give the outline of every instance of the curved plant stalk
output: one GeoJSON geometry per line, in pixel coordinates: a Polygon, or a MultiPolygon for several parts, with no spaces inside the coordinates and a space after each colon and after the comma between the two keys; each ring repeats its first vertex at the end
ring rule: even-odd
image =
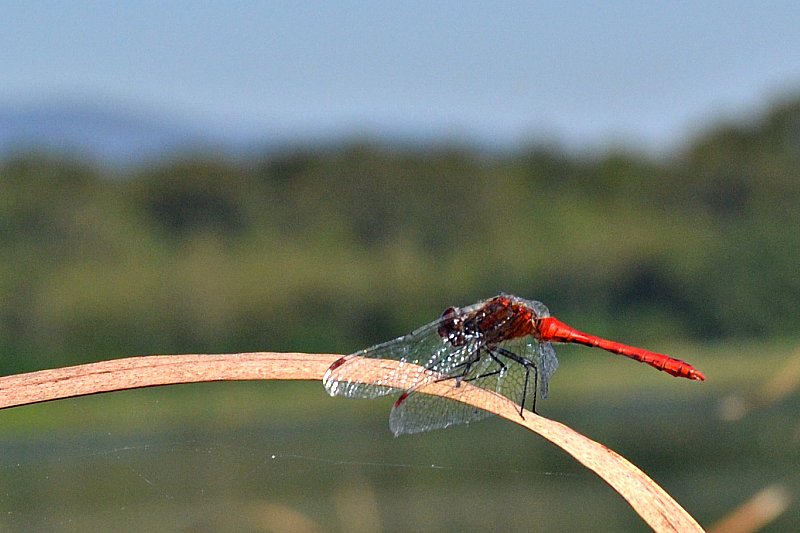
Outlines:
{"type": "Polygon", "coordinates": [[[794,496],[784,483],[776,483],[761,490],[709,528],[709,533],[753,533],[759,531],[782,515],[790,506],[794,496]]]}
{"type": "MultiPolygon", "coordinates": [[[[341,355],[257,352],[234,354],[141,356],[9,376],[0,378],[0,409],[71,397],[128,389],[174,384],[234,380],[320,380],[327,369],[341,355]]],[[[521,418],[517,407],[512,401],[498,402],[495,393],[462,383],[469,392],[460,391],[459,398],[476,407],[489,410],[538,434],[564,450],[614,488],[655,531],[664,532],[703,531],[698,523],[658,485],[631,463],[613,451],[562,424],[527,411],[521,418]]],[[[374,366],[365,367],[363,378],[367,382],[386,374],[386,365],[397,365],[397,361],[369,360],[374,366]]],[[[425,387],[425,393],[447,397],[453,394],[453,387],[443,381],[425,387]]]]}

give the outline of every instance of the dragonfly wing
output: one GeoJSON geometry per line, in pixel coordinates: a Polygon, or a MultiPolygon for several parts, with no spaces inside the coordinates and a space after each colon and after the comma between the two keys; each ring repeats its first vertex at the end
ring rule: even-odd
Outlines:
{"type": "Polygon", "coordinates": [[[482,348],[481,356],[459,380],[451,375],[446,381],[454,387],[453,399],[425,394],[426,382],[403,394],[395,404],[390,415],[390,428],[395,435],[421,432],[479,420],[492,415],[490,411],[477,408],[458,400],[465,387],[460,386],[460,380],[498,394],[489,400],[488,409],[511,402],[519,406],[532,407],[536,393],[537,381],[541,397],[546,398],[548,382],[559,365],[551,343],[540,343],[533,339],[516,339],[498,344],[490,354],[487,348],[482,348]],[[521,364],[519,360],[528,361],[530,365],[521,364]]]}
{"type": "Polygon", "coordinates": [[[523,407],[534,408],[534,396],[538,393],[541,398],[547,398],[549,380],[559,365],[552,344],[548,342],[542,343],[531,337],[525,337],[502,342],[497,345],[493,351],[494,356],[508,368],[505,374],[497,383],[497,387],[492,389],[523,407]]]}
{"type": "Polygon", "coordinates": [[[401,397],[392,409],[389,419],[389,427],[395,436],[422,432],[434,429],[438,429],[481,419],[492,415],[492,413],[461,402],[427,394],[415,391],[401,397]]]}
{"type": "MultiPolygon", "coordinates": [[[[492,416],[491,412],[470,405],[458,400],[467,389],[463,383],[495,391],[504,371],[497,361],[484,354],[467,366],[459,366],[459,372],[452,372],[450,376],[439,378],[433,381],[453,386],[453,395],[447,398],[425,393],[432,381],[425,382],[401,395],[393,407],[389,421],[390,429],[396,435],[421,432],[469,422],[492,416]]],[[[478,345],[465,347],[469,353],[479,353],[478,345]]],[[[497,396],[497,400],[507,402],[507,399],[497,396]]]]}
{"type": "Polygon", "coordinates": [[[328,370],[323,377],[324,386],[330,395],[358,398],[373,398],[401,390],[415,389],[431,381],[455,374],[472,358],[477,347],[474,343],[467,343],[461,346],[454,346],[442,338],[438,332],[441,319],[420,328],[409,334],[338,359],[328,370]],[[376,375],[374,363],[367,359],[381,359],[400,361],[400,365],[388,365],[376,375]]]}
{"type": "Polygon", "coordinates": [[[512,401],[519,406],[532,407],[538,378],[538,364],[529,354],[535,353],[537,341],[528,338],[526,339],[515,339],[500,343],[493,349],[492,353],[503,370],[496,378],[496,382],[491,387],[487,387],[512,401]]]}
{"type": "Polygon", "coordinates": [[[558,368],[558,362],[553,344],[549,342],[541,342],[538,347],[539,357],[540,379],[539,388],[541,398],[546,398],[548,393],[548,388],[549,382],[552,376],[558,368]]]}

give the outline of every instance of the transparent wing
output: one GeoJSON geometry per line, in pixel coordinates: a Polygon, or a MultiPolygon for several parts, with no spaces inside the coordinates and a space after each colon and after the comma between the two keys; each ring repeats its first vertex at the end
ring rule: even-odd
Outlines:
{"type": "Polygon", "coordinates": [[[498,365],[506,368],[494,378],[495,382],[483,384],[484,388],[492,390],[508,398],[521,407],[534,410],[537,391],[540,398],[547,398],[549,381],[558,365],[555,353],[550,343],[541,343],[531,337],[524,337],[501,342],[491,349],[491,353],[498,361],[498,365]]]}
{"type": "MultiPolygon", "coordinates": [[[[499,389],[505,375],[509,369],[501,365],[499,360],[488,356],[484,353],[478,360],[469,365],[469,369],[460,366],[457,375],[437,379],[436,381],[449,383],[455,391],[452,399],[426,394],[425,390],[430,381],[404,393],[393,406],[389,421],[390,428],[395,436],[408,433],[416,433],[474,421],[490,416],[491,412],[476,408],[460,401],[461,391],[465,391],[464,383],[495,391],[499,389]]],[[[498,402],[509,402],[506,398],[499,396],[494,399],[498,402]]],[[[475,352],[483,348],[475,347],[471,350],[475,352]]]]}
{"type": "Polygon", "coordinates": [[[426,382],[404,393],[395,404],[390,415],[390,428],[395,435],[421,432],[479,420],[493,414],[459,401],[461,383],[466,382],[499,394],[489,400],[489,409],[507,402],[533,409],[537,387],[541,398],[546,398],[548,383],[558,365],[554,349],[550,343],[540,343],[530,337],[503,342],[493,347],[481,346],[471,348],[471,353],[478,353],[481,357],[471,364],[467,370],[437,381],[446,381],[454,387],[455,398],[451,399],[425,394],[426,382]]]}
{"type": "Polygon", "coordinates": [[[415,389],[428,382],[446,377],[458,372],[472,359],[476,358],[477,342],[469,342],[457,347],[450,344],[439,335],[438,328],[442,320],[440,319],[414,331],[409,334],[341,358],[330,367],[323,377],[324,386],[330,395],[358,398],[373,398],[401,390],[415,389]],[[374,363],[370,364],[364,359],[387,359],[401,362],[401,365],[393,365],[380,375],[374,376],[374,363]],[[363,383],[365,373],[375,377],[372,383],[363,383]]]}
{"type": "Polygon", "coordinates": [[[438,429],[482,419],[492,415],[492,413],[461,402],[419,392],[412,392],[406,397],[397,402],[392,409],[389,420],[390,429],[395,436],[422,432],[434,429],[438,429]]]}
{"type": "Polygon", "coordinates": [[[558,368],[558,362],[553,344],[548,341],[543,343],[538,343],[540,376],[539,389],[541,398],[547,398],[549,382],[552,376],[558,368]]]}

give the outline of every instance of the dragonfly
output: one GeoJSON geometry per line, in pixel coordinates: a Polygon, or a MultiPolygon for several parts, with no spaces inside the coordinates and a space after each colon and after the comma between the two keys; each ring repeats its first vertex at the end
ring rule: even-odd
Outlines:
{"type": "Polygon", "coordinates": [[[526,406],[535,412],[536,397],[547,398],[549,381],[559,365],[553,343],[571,343],[600,348],[647,364],[673,376],[702,381],[706,376],[690,364],[666,355],[604,339],[578,330],[553,317],[544,303],[502,293],[494,297],[465,307],[450,307],[436,320],[405,335],[340,358],[331,365],[323,377],[323,383],[329,395],[353,398],[373,398],[400,392],[392,408],[389,419],[390,430],[396,435],[416,433],[474,421],[490,416],[490,412],[458,401],[464,391],[463,382],[498,393],[491,396],[497,402],[515,402],[523,419],[526,406]],[[452,383],[452,399],[424,393],[431,383],[452,383]],[[383,359],[397,361],[374,379],[364,380],[365,372],[374,377],[375,364],[368,359],[383,359]]]}

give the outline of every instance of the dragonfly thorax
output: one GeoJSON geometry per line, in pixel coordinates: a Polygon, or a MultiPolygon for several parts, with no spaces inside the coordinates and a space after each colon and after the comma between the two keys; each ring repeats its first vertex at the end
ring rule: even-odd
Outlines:
{"type": "Polygon", "coordinates": [[[479,304],[465,308],[449,307],[441,315],[438,332],[441,337],[453,346],[464,346],[468,341],[479,339],[488,346],[502,341],[534,334],[536,326],[534,321],[547,313],[546,306],[539,309],[532,305],[538,303],[507,295],[502,294],[479,304]]]}

